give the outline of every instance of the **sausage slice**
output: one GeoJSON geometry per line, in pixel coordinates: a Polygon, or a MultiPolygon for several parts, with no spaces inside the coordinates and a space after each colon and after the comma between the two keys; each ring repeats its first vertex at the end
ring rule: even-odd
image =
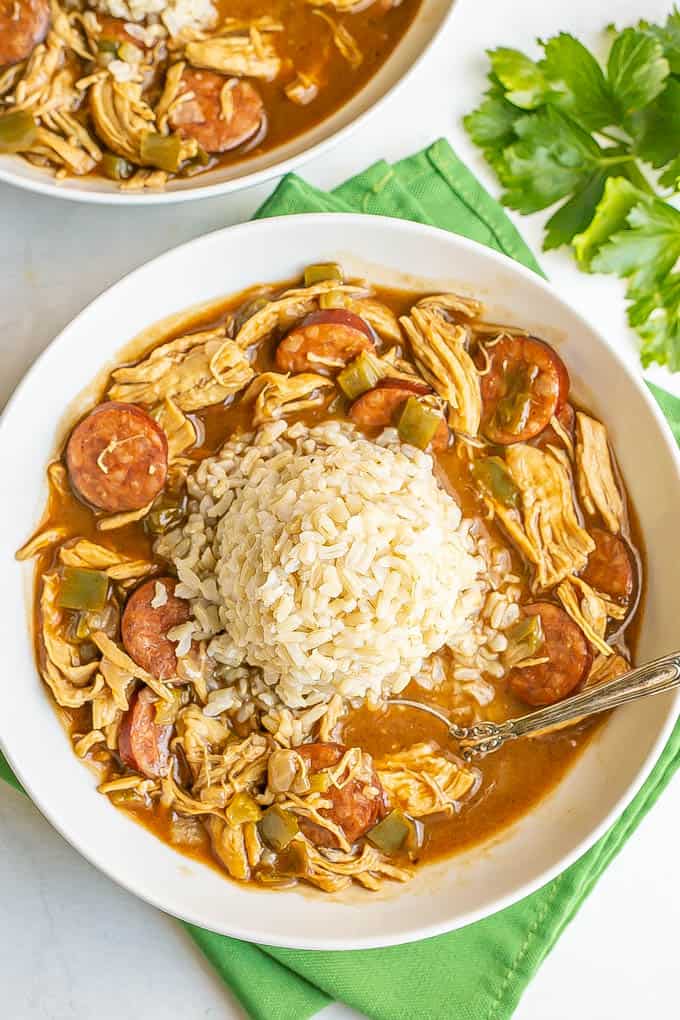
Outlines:
{"type": "Polygon", "coordinates": [[[356,314],[342,309],[331,309],[311,313],[278,344],[275,357],[276,365],[280,371],[297,373],[308,371],[329,374],[337,371],[356,357],[364,350],[373,350],[375,346],[370,326],[356,314]]]}
{"type": "Polygon", "coordinates": [[[603,529],[593,528],[590,533],[596,545],[589,558],[581,577],[589,584],[598,591],[626,604],[631,600],[635,586],[637,572],[633,554],[625,540],[603,529]]]}
{"type": "Polygon", "coordinates": [[[162,429],[145,411],[133,404],[109,402],[100,405],[76,426],[69,439],[66,450],[66,462],[72,486],[83,500],[98,508],[111,512],[127,511],[140,509],[153,500],[163,488],[167,476],[168,456],[167,439],[162,429]]]}
{"type": "MultiPolygon", "coordinates": [[[[332,808],[321,808],[319,813],[328,818],[342,829],[350,843],[356,842],[386,814],[386,795],[375,772],[371,769],[370,776],[364,779],[354,778],[340,788],[332,785],[322,795],[324,799],[332,802],[332,808]]],[[[318,773],[337,765],[347,751],[347,747],[341,744],[320,742],[298,746],[296,750],[307,762],[311,773],[318,773]]],[[[300,827],[305,835],[318,846],[337,847],[336,838],[330,831],[305,818],[298,818],[300,827]]]]}
{"type": "Polygon", "coordinates": [[[0,0],[0,67],[17,63],[28,58],[35,47],[45,39],[50,24],[50,7],[49,0],[0,0]]]}
{"type": "Polygon", "coordinates": [[[539,602],[522,607],[526,616],[540,616],[545,641],[536,653],[536,658],[547,657],[548,661],[539,665],[515,668],[508,674],[508,685],[515,695],[530,705],[539,706],[553,704],[574,692],[587,677],[592,661],[592,655],[588,642],[580,629],[564,610],[551,602],[539,602]]]}
{"type": "Polygon", "coordinates": [[[147,687],[143,687],[134,693],[130,701],[130,706],[123,719],[118,734],[118,749],[121,758],[129,767],[150,778],[157,778],[166,774],[168,769],[169,747],[172,725],[159,725],[155,720],[156,695],[147,687]]]}
{"type": "Polygon", "coordinates": [[[254,136],[261,126],[265,115],[263,101],[254,86],[248,82],[227,77],[211,71],[186,68],[181,77],[182,92],[190,95],[186,100],[175,105],[169,117],[169,125],[184,137],[194,138],[207,153],[222,153],[240,146],[254,136]]]}
{"type": "Polygon", "coordinates": [[[570,383],[566,367],[555,351],[543,341],[528,336],[504,336],[486,350],[489,360],[488,369],[481,378],[481,392],[483,404],[482,431],[490,441],[502,445],[527,441],[540,433],[549,425],[551,417],[558,414],[568,398],[570,383]]]}
{"type": "MultiPolygon", "coordinates": [[[[426,395],[432,391],[426,383],[416,380],[397,379],[382,379],[375,388],[361,395],[351,406],[348,413],[351,420],[363,427],[372,427],[385,428],[393,424],[397,413],[411,395],[426,395]]],[[[441,423],[431,442],[432,450],[439,451],[446,449],[449,441],[449,429],[443,416],[441,423]]]]}
{"type": "Polygon", "coordinates": [[[137,664],[158,679],[165,680],[176,675],[177,663],[175,645],[167,636],[167,632],[174,627],[187,621],[190,616],[189,602],[174,595],[176,581],[169,577],[148,580],[133,592],[128,599],[121,619],[121,635],[126,651],[137,664]],[[165,589],[167,600],[161,605],[153,606],[151,601],[156,601],[157,584],[165,589]]]}

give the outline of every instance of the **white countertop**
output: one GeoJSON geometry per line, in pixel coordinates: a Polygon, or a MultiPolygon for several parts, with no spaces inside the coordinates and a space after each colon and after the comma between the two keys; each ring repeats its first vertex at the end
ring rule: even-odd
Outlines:
{"type": "MultiPolygon", "coordinates": [[[[176,923],[113,885],[66,844],[23,797],[0,784],[0,979],[1,1015],[11,1020],[96,1020],[242,1017],[234,1000],[176,923]]],[[[270,185],[231,197],[146,210],[98,207],[52,201],[0,185],[0,407],[37,354],[83,306],[122,275],[155,255],[204,232],[248,218],[272,189],[270,185]]],[[[677,1010],[677,933],[680,920],[680,885],[676,878],[680,808],[680,785],[675,781],[608,870],[531,985],[517,1011],[517,1020],[622,1020],[673,1015],[677,1010]]],[[[568,29],[592,44],[606,23],[629,24],[641,16],[658,21],[669,12],[671,0],[612,0],[604,7],[589,0],[513,0],[461,0],[461,8],[429,59],[399,93],[341,147],[301,169],[304,176],[319,187],[331,187],[380,157],[396,160],[444,135],[495,194],[498,187],[462,130],[459,118],[474,106],[483,87],[483,49],[502,44],[527,48],[529,40],[568,29]]],[[[549,253],[541,261],[557,288],[635,362],[635,339],[626,326],[620,282],[579,273],[567,253],[549,253]]],[[[540,217],[516,221],[536,251],[540,250],[540,217]]],[[[650,377],[680,395],[680,379],[655,370],[650,377]]],[[[323,1017],[351,1017],[349,1011],[332,1006],[323,1017]]]]}

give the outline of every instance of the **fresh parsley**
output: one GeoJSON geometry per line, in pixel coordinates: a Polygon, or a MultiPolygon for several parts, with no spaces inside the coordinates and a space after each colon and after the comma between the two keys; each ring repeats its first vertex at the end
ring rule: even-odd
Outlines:
{"type": "Polygon", "coordinates": [[[642,364],[657,362],[680,372],[680,211],[675,207],[680,190],[680,9],[674,8],[663,26],[642,21],[636,26],[613,32],[605,66],[578,40],[566,32],[540,42],[544,57],[538,61],[515,49],[501,48],[490,51],[489,87],[479,107],[465,118],[465,127],[496,172],[504,188],[502,202],[525,215],[561,203],[546,225],[545,250],[571,244],[580,267],[589,272],[613,273],[627,280],[628,319],[640,336],[642,364]]]}

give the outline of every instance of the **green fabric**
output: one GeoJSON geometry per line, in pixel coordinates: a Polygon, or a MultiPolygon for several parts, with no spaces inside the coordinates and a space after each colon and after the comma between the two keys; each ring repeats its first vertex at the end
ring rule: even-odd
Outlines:
{"type": "MultiPolygon", "coordinates": [[[[504,1020],[511,1016],[525,987],[601,874],[664,789],[680,763],[680,722],[644,787],[609,832],[574,865],[542,889],[506,910],[457,932],[401,947],[354,952],[309,952],[252,946],[186,924],[186,929],[255,1020],[304,1020],[332,1000],[340,1000],[378,1020],[504,1020]]],[[[437,225],[498,249],[540,273],[534,257],[505,214],[443,140],[393,166],[382,161],[328,194],[313,188],[294,175],[286,177],[256,216],[261,217],[323,211],[376,213],[437,225]]],[[[650,385],[652,391],[680,443],[680,400],[650,385]]],[[[0,754],[0,776],[19,786],[0,754]]]]}

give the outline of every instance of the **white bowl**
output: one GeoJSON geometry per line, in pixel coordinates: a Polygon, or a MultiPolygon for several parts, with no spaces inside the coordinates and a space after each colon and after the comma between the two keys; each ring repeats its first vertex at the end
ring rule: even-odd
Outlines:
{"type": "Polygon", "coordinates": [[[41,515],[46,490],[44,475],[66,407],[137,333],[166,316],[261,282],[291,278],[307,263],[338,259],[351,272],[399,287],[450,288],[483,298],[490,319],[523,325],[556,345],[569,366],[576,395],[607,422],[646,543],[647,595],[638,655],[645,660],[673,650],[680,610],[675,550],[680,509],[680,460],[671,434],[647,391],[607,343],[540,278],[507,258],[458,236],[408,222],[357,215],[313,215],[265,220],[229,228],[184,245],[141,268],[103,294],[73,321],[39,358],[17,390],[0,423],[0,461],[7,484],[0,511],[2,541],[0,743],[21,781],[45,816],[89,860],[126,888],[171,914],[224,934],[266,944],[325,949],[372,947],[410,941],[459,927],[496,911],[541,886],[590,847],[634,796],[658,757],[677,714],[678,695],[643,701],[616,712],[558,787],[531,814],[485,846],[422,869],[408,886],[397,885],[378,895],[359,891],[339,899],[307,891],[266,892],[234,884],[212,869],[180,855],[116,809],[96,791],[93,776],[74,755],[36,671],[29,626],[32,568],[12,558],[41,515]]]}
{"type": "Polygon", "coordinates": [[[149,205],[176,202],[230,193],[259,184],[293,170],[306,160],[320,155],[331,146],[341,142],[405,82],[427,53],[457,4],[457,0],[422,0],[421,8],[399,43],[379,70],[351,100],[321,123],[291,140],[263,154],[189,178],[170,181],[163,191],[122,192],[114,182],[98,177],[71,177],[58,182],[48,170],[33,166],[19,155],[0,155],[0,181],[52,197],[99,204],[149,205]]]}

